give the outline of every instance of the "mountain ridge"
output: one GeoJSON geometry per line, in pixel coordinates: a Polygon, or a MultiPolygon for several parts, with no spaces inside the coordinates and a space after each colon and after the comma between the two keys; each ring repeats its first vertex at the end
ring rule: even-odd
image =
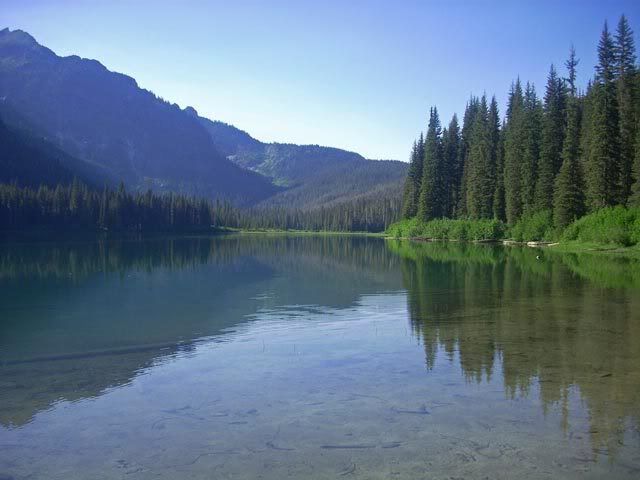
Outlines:
{"type": "Polygon", "coordinates": [[[60,57],[24,30],[0,29],[0,100],[21,113],[34,127],[35,133],[75,158],[108,170],[111,176],[123,180],[130,188],[172,191],[210,197],[227,198],[241,205],[281,205],[294,200],[297,207],[310,208],[327,201],[334,202],[356,197],[380,188],[380,184],[396,183],[405,177],[406,162],[370,161],[356,153],[332,147],[261,142],[245,131],[224,122],[201,117],[193,107],[180,108],[177,104],[168,102],[147,89],[141,88],[133,77],[110,70],[98,61],[73,55],[60,57]]]}

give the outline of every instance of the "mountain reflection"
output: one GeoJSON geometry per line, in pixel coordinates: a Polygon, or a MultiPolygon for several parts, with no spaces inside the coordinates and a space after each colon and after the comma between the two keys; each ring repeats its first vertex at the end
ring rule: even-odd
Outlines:
{"type": "Polygon", "coordinates": [[[542,406],[546,410],[555,404],[561,408],[564,428],[568,432],[570,391],[577,389],[590,417],[590,437],[595,451],[605,449],[612,454],[623,442],[630,423],[636,432],[640,423],[640,298],[639,290],[640,266],[638,261],[589,255],[562,255],[540,250],[470,245],[393,242],[390,247],[401,256],[404,283],[408,293],[408,308],[413,331],[423,342],[427,368],[433,368],[438,351],[444,351],[452,359],[457,358],[467,380],[479,382],[501,374],[508,397],[529,396],[537,385],[542,406]]]}
{"type": "Polygon", "coordinates": [[[109,388],[127,384],[135,376],[156,362],[193,349],[197,341],[224,340],[230,331],[253,319],[257,311],[287,305],[315,305],[330,308],[345,308],[353,305],[363,294],[402,289],[399,259],[386,249],[382,240],[368,238],[235,235],[231,236],[130,240],[117,239],[82,242],[50,243],[17,243],[0,245],[0,358],[2,385],[0,391],[0,423],[6,426],[18,426],[29,422],[34,414],[59,401],[95,397],[109,388]]]}

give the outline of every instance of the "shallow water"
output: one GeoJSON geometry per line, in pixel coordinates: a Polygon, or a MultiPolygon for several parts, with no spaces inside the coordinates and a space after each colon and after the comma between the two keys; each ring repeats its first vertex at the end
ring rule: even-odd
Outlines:
{"type": "Polygon", "coordinates": [[[447,244],[413,244],[358,237],[229,236],[216,238],[158,238],[149,240],[0,244],[0,479],[173,478],[211,479],[443,478],[638,478],[640,474],[640,269],[637,261],[585,256],[565,256],[525,249],[447,244]]]}

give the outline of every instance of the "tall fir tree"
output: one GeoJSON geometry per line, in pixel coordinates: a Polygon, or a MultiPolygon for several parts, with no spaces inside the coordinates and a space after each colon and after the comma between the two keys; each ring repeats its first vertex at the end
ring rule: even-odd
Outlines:
{"type": "Polygon", "coordinates": [[[463,218],[468,215],[467,200],[467,196],[469,169],[469,158],[471,137],[476,115],[479,109],[479,98],[472,96],[466,106],[461,133],[461,140],[459,152],[459,159],[458,161],[460,177],[456,213],[456,217],[463,218]]]}
{"type": "Polygon", "coordinates": [[[446,176],[445,183],[447,189],[443,211],[443,215],[450,218],[454,216],[457,200],[459,196],[459,192],[462,173],[460,163],[460,130],[456,113],[454,114],[445,132],[443,132],[443,152],[446,176]]]}
{"type": "Polygon", "coordinates": [[[504,149],[504,128],[501,128],[499,134],[496,156],[496,178],[493,203],[493,214],[495,218],[501,221],[506,221],[506,204],[505,195],[504,172],[504,156],[505,158],[504,149]]]}
{"type": "Polygon", "coordinates": [[[524,147],[521,166],[521,197],[523,214],[529,214],[535,211],[535,187],[537,180],[541,133],[542,111],[542,107],[538,99],[534,85],[528,82],[525,90],[524,101],[524,147]]]}
{"type": "Polygon", "coordinates": [[[582,167],[579,158],[580,152],[579,148],[580,114],[578,100],[573,97],[568,100],[566,137],[563,147],[562,155],[563,163],[555,181],[553,197],[553,216],[555,227],[564,228],[583,214],[585,210],[584,201],[584,185],[582,167]]]}
{"type": "Polygon", "coordinates": [[[417,213],[417,206],[422,176],[423,152],[423,137],[421,133],[419,140],[414,142],[411,153],[410,164],[404,188],[402,214],[402,218],[413,218],[417,213]]]}
{"type": "Polygon", "coordinates": [[[553,217],[555,226],[560,229],[564,228],[576,219],[583,215],[585,210],[584,197],[584,183],[582,167],[580,160],[580,148],[581,116],[580,103],[575,85],[576,69],[579,62],[572,46],[569,58],[565,65],[568,71],[568,93],[566,113],[567,120],[562,151],[562,164],[559,172],[555,180],[553,200],[553,217]]]}
{"type": "Polygon", "coordinates": [[[502,148],[500,117],[498,105],[495,95],[491,99],[488,116],[490,164],[491,180],[490,190],[492,210],[490,216],[500,219],[504,219],[504,191],[502,187],[503,183],[502,148]]]}
{"type": "Polygon", "coordinates": [[[544,108],[542,124],[542,133],[540,155],[537,171],[535,198],[535,204],[536,210],[551,209],[553,202],[554,181],[562,163],[562,151],[564,138],[565,110],[565,89],[562,81],[558,76],[553,64],[548,75],[544,101],[544,108]]]}
{"type": "Polygon", "coordinates": [[[565,79],[565,81],[568,91],[568,95],[571,97],[577,97],[577,88],[576,84],[577,72],[577,67],[579,63],[579,60],[576,56],[576,52],[573,44],[570,49],[570,54],[568,60],[564,63],[567,69],[568,75],[565,79]]]}
{"type": "Polygon", "coordinates": [[[633,175],[633,167],[635,148],[636,124],[635,98],[637,94],[635,90],[636,58],[633,33],[626,18],[623,14],[618,24],[613,47],[616,74],[617,78],[617,96],[619,112],[620,146],[620,190],[621,200],[624,204],[631,193],[631,188],[634,180],[633,175]]]}
{"type": "Polygon", "coordinates": [[[441,126],[437,110],[435,107],[430,110],[430,118],[424,148],[423,174],[421,184],[417,215],[420,220],[427,221],[442,216],[442,172],[443,156],[441,132],[441,126]]]}
{"type": "Polygon", "coordinates": [[[489,114],[486,96],[482,96],[475,118],[471,135],[468,162],[468,171],[466,191],[468,215],[472,218],[484,218],[491,217],[493,213],[493,195],[495,187],[494,182],[495,166],[493,161],[491,149],[492,145],[491,130],[489,124],[489,114]]]}
{"type": "Polygon", "coordinates": [[[504,129],[504,172],[503,177],[505,201],[505,215],[508,224],[515,224],[522,214],[521,181],[521,162],[524,155],[525,123],[524,98],[520,79],[517,80],[510,90],[504,129]]]}
{"type": "Polygon", "coordinates": [[[596,67],[596,78],[590,93],[589,106],[588,153],[586,160],[585,177],[587,203],[590,210],[593,210],[622,202],[620,183],[620,147],[614,46],[606,21],[598,47],[598,55],[599,61],[596,67]]]}

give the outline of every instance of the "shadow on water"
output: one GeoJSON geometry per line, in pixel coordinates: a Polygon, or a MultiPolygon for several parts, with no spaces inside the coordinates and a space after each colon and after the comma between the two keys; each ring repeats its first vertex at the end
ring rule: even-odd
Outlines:
{"type": "Polygon", "coordinates": [[[443,352],[452,362],[458,361],[467,381],[480,383],[497,375],[502,375],[506,393],[511,398],[527,397],[537,389],[544,411],[559,405],[562,412],[562,428],[568,432],[570,393],[577,388],[589,415],[591,445],[595,451],[603,450],[613,454],[624,443],[625,431],[640,431],[640,261],[589,255],[562,254],[525,248],[508,248],[485,245],[391,241],[388,246],[402,259],[403,282],[408,293],[408,310],[413,331],[423,344],[427,369],[434,368],[437,355],[443,352]]]}
{"type": "Polygon", "coordinates": [[[337,309],[352,306],[362,294],[402,290],[398,258],[386,250],[382,240],[370,238],[269,236],[221,236],[217,237],[159,238],[144,240],[105,239],[96,241],[45,243],[8,243],[0,245],[0,383],[0,423],[6,426],[18,426],[29,422],[35,414],[59,401],[95,397],[111,387],[126,384],[141,371],[159,361],[190,352],[199,341],[224,341],[227,334],[252,319],[257,311],[289,305],[318,306],[337,309]]]}

